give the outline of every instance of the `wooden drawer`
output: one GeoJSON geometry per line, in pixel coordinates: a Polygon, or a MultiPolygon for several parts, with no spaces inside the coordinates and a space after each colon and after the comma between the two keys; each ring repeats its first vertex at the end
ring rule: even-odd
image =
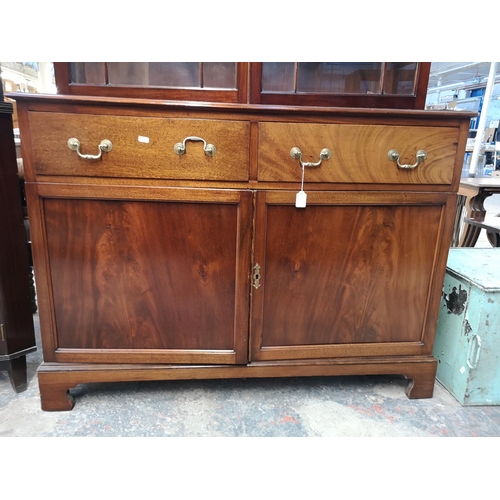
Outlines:
{"type": "Polygon", "coordinates": [[[299,159],[293,159],[290,155],[290,150],[294,147],[301,148],[303,162],[318,162],[320,153],[323,148],[329,148],[332,154],[331,158],[323,161],[321,165],[316,167],[306,167],[305,182],[415,184],[450,184],[452,180],[459,133],[459,129],[451,127],[366,125],[260,122],[259,131],[258,181],[287,181],[300,182],[302,173],[299,159]],[[413,169],[400,169],[396,163],[388,159],[388,152],[392,149],[399,151],[401,164],[414,164],[417,151],[425,150],[428,158],[413,169]]]}
{"type": "Polygon", "coordinates": [[[249,122],[240,121],[117,116],[99,115],[31,112],[29,116],[34,165],[36,175],[54,175],[191,180],[202,180],[243,181],[249,179],[249,122]],[[98,155],[100,141],[107,139],[112,142],[112,150],[96,160],[83,159],[66,144],[71,137],[80,140],[82,154],[98,155]],[[185,138],[192,136],[200,137],[217,148],[214,156],[206,156],[202,141],[186,141],[186,153],[180,156],[174,152],[174,145],[183,142],[185,138]]]}

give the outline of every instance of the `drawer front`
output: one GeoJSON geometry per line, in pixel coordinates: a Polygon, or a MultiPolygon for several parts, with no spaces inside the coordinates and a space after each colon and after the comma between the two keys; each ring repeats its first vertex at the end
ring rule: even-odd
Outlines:
{"type": "Polygon", "coordinates": [[[258,179],[262,181],[281,181],[300,182],[302,173],[299,159],[293,159],[290,155],[290,150],[295,147],[301,148],[303,162],[318,163],[322,149],[327,148],[331,150],[331,159],[323,160],[320,166],[305,168],[305,182],[415,184],[450,184],[452,180],[459,133],[459,129],[452,127],[437,127],[294,123],[273,123],[261,122],[259,129],[258,179]],[[414,169],[400,169],[395,162],[388,159],[388,152],[393,149],[397,150],[400,155],[400,164],[414,164],[417,151],[426,150],[427,158],[414,169]]]}
{"type": "Polygon", "coordinates": [[[147,178],[185,180],[214,180],[243,181],[249,179],[249,123],[242,121],[161,118],[31,112],[30,124],[33,152],[34,168],[37,175],[60,175],[102,177],[147,178]],[[80,141],[80,152],[85,155],[98,155],[100,141],[106,139],[112,142],[112,151],[103,152],[100,159],[84,159],[79,157],[76,151],[69,149],[67,142],[71,137],[80,141]],[[174,152],[174,145],[183,142],[186,137],[199,137],[216,147],[214,156],[205,155],[203,141],[185,141],[185,154],[179,155],[174,152]]]}

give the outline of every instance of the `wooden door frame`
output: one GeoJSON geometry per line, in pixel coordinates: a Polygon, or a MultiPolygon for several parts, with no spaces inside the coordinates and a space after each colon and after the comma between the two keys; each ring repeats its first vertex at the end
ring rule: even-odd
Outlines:
{"type": "Polygon", "coordinates": [[[439,300],[449,246],[448,242],[453,228],[454,210],[457,195],[446,193],[388,192],[325,192],[311,191],[308,195],[308,204],[321,205],[373,205],[416,206],[423,205],[442,206],[438,234],[438,243],[435,248],[426,307],[420,341],[413,342],[396,342],[279,346],[262,346],[263,315],[266,285],[266,260],[267,206],[272,205],[287,205],[294,206],[296,191],[259,191],[256,197],[254,251],[253,262],[260,265],[261,285],[258,290],[252,290],[250,348],[250,357],[252,361],[270,361],[331,358],[393,356],[419,356],[432,354],[433,340],[439,309],[439,300]]]}
{"type": "Polygon", "coordinates": [[[249,300],[252,217],[252,192],[247,190],[193,189],[162,187],[144,187],[43,183],[28,183],[26,187],[30,217],[33,222],[32,239],[34,252],[35,272],[39,286],[39,305],[45,362],[76,363],[145,363],[214,364],[244,364],[248,362],[247,342],[248,338],[249,300]],[[44,212],[44,199],[63,199],[108,200],[135,201],[219,203],[238,205],[237,230],[234,336],[234,350],[223,351],[179,349],[175,350],[149,349],[139,350],[109,349],[67,349],[59,347],[58,341],[49,254],[44,212]]]}

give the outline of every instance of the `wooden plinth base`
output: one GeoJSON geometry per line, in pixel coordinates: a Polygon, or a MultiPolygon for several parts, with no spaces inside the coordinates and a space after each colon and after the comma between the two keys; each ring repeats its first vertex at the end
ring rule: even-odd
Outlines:
{"type": "Polygon", "coordinates": [[[46,411],[67,411],[73,408],[74,400],[68,391],[79,384],[105,382],[126,382],[172,380],[291,377],[314,376],[377,375],[404,375],[409,381],[406,393],[410,399],[431,398],[433,394],[437,363],[436,358],[429,357],[388,359],[344,359],[286,362],[253,362],[247,365],[205,365],[201,366],[185,365],[113,365],[44,363],[39,367],[38,374],[42,409],[46,411]]]}

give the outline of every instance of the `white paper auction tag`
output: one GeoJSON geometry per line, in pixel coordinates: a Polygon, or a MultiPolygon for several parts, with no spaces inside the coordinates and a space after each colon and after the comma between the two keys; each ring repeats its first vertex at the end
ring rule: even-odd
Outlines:
{"type": "Polygon", "coordinates": [[[295,204],[296,208],[304,208],[306,207],[307,197],[307,193],[302,190],[296,194],[296,200],[295,204]]]}

